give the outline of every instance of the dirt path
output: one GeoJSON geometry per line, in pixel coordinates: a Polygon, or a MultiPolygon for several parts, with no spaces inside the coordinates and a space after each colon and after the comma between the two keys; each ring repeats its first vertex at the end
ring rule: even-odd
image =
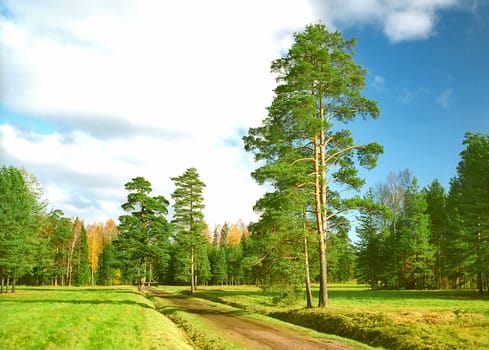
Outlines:
{"type": "Polygon", "coordinates": [[[174,296],[152,288],[151,293],[155,296],[164,298],[179,309],[193,314],[204,320],[220,331],[220,336],[225,339],[229,339],[239,343],[249,349],[298,350],[318,350],[322,349],[337,350],[346,350],[357,349],[356,347],[331,340],[313,338],[305,334],[298,333],[284,327],[269,324],[265,322],[249,318],[244,316],[240,316],[241,311],[225,311],[219,310],[204,301],[199,300],[195,298],[189,298],[174,296]]]}

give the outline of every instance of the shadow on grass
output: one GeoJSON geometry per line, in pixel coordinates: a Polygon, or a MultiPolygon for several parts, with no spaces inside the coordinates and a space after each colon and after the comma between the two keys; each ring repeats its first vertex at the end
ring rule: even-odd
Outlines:
{"type": "MultiPolygon", "coordinates": [[[[470,290],[359,290],[330,290],[328,293],[330,298],[355,299],[359,299],[359,300],[367,298],[372,301],[376,300],[380,301],[416,299],[417,300],[429,299],[431,300],[435,299],[442,300],[462,300],[487,299],[487,295],[483,296],[478,295],[476,291],[470,290]]],[[[318,297],[318,292],[314,291],[313,293],[316,298],[318,297]]]]}
{"type": "Polygon", "coordinates": [[[40,287],[21,286],[16,288],[17,291],[27,290],[32,291],[60,292],[69,292],[67,293],[76,292],[105,292],[125,294],[129,293],[132,294],[141,294],[136,290],[132,290],[128,288],[120,287],[81,287],[71,286],[73,287],[64,286],[40,287]]]}
{"type": "Polygon", "coordinates": [[[100,305],[104,304],[109,305],[128,305],[137,306],[149,309],[153,309],[150,305],[134,301],[126,300],[119,300],[115,301],[107,300],[93,300],[63,299],[57,299],[55,298],[51,299],[47,298],[39,299],[30,299],[32,300],[10,298],[4,300],[0,300],[0,304],[4,302],[6,303],[27,304],[57,304],[90,305],[100,305]]]}
{"type": "MultiPolygon", "coordinates": [[[[346,285],[337,290],[331,288],[327,293],[332,300],[336,299],[367,300],[371,303],[381,303],[390,301],[417,300],[421,303],[425,300],[455,300],[459,301],[468,300],[489,300],[489,294],[479,295],[475,290],[379,290],[361,289],[357,286],[346,285]]],[[[279,294],[270,291],[260,290],[256,291],[238,290],[214,289],[210,290],[201,290],[192,296],[189,291],[182,291],[177,294],[183,297],[189,297],[191,296],[229,305],[236,307],[244,307],[239,303],[235,303],[227,301],[223,301],[223,298],[227,298],[239,300],[240,297],[254,297],[257,304],[264,306],[273,306],[271,300],[279,294]]],[[[319,292],[317,289],[313,289],[313,299],[318,300],[319,292]]]]}

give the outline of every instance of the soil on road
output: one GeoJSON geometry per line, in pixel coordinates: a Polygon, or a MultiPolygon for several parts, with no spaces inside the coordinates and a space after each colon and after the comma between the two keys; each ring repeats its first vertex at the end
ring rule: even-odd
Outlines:
{"type": "Polygon", "coordinates": [[[344,344],[340,342],[326,339],[313,338],[304,333],[294,331],[284,326],[283,327],[243,316],[239,310],[235,311],[227,311],[219,310],[206,301],[193,298],[189,298],[172,295],[163,292],[152,288],[151,293],[155,296],[163,298],[178,309],[195,315],[203,320],[214,328],[218,329],[221,338],[230,340],[234,343],[242,344],[247,349],[300,350],[318,350],[322,349],[337,350],[349,350],[358,348],[351,345],[344,344]]]}

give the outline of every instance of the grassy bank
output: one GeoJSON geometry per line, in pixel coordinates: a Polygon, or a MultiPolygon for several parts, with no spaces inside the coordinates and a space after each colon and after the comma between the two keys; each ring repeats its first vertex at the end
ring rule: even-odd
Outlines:
{"type": "Polygon", "coordinates": [[[185,334],[169,320],[157,312],[152,304],[131,287],[105,288],[61,288],[18,288],[16,294],[0,294],[0,314],[2,318],[0,330],[0,349],[163,349],[192,349],[185,334]]]}
{"type": "Polygon", "coordinates": [[[479,298],[473,291],[371,291],[361,286],[352,285],[332,285],[330,289],[330,306],[325,309],[303,309],[304,301],[285,307],[274,306],[272,302],[274,295],[263,291],[255,287],[206,287],[200,289],[200,296],[209,299],[268,315],[323,332],[330,333],[357,340],[375,346],[380,346],[391,349],[489,349],[489,299],[479,298]]]}

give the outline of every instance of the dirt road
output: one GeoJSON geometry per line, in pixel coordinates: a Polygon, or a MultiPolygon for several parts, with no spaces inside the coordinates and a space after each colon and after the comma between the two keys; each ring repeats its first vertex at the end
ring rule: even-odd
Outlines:
{"type": "Polygon", "coordinates": [[[220,338],[232,340],[232,342],[241,344],[247,349],[300,350],[318,350],[322,349],[337,350],[345,350],[358,349],[353,346],[330,340],[313,338],[304,333],[295,332],[284,326],[279,326],[243,316],[240,311],[226,311],[218,310],[209,303],[205,301],[194,298],[186,298],[167,294],[152,288],[151,293],[155,296],[163,298],[170,303],[179,309],[193,314],[200,318],[213,327],[219,330],[220,338]]]}

